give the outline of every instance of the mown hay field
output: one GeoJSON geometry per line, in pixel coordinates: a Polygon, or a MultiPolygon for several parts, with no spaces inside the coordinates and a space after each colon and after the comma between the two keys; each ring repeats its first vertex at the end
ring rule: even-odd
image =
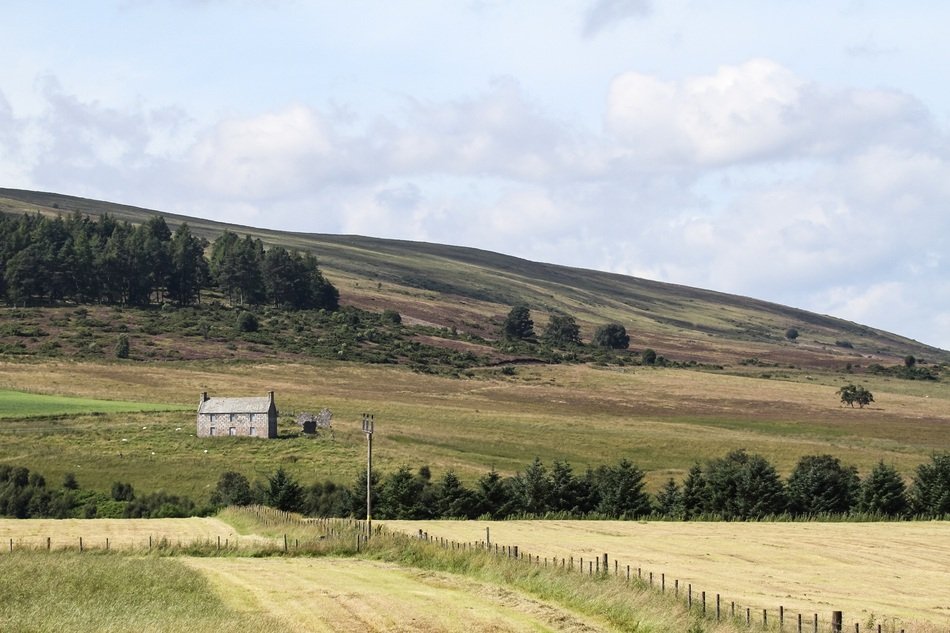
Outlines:
{"type": "Polygon", "coordinates": [[[203,573],[232,608],[259,611],[278,620],[286,631],[314,631],[362,633],[366,631],[471,632],[587,631],[592,633],[616,630],[590,616],[578,615],[563,607],[499,586],[476,581],[457,575],[407,568],[390,563],[349,558],[276,558],[264,559],[242,558],[183,558],[186,565],[203,573]]]}
{"type": "Polygon", "coordinates": [[[150,540],[156,546],[163,540],[175,545],[186,545],[198,542],[222,543],[251,545],[274,542],[274,539],[255,535],[241,535],[234,527],[218,518],[190,518],[138,519],[0,519],[0,552],[7,553],[24,549],[46,549],[48,538],[50,549],[63,549],[78,550],[82,538],[83,550],[104,550],[108,538],[108,547],[113,550],[147,550],[150,540]]]}
{"type": "Polygon", "coordinates": [[[521,552],[535,556],[591,561],[607,552],[611,570],[616,560],[622,571],[629,564],[635,576],[638,567],[646,579],[652,571],[657,587],[665,573],[668,591],[677,579],[683,592],[690,583],[697,600],[704,590],[711,601],[718,592],[726,606],[733,601],[760,613],[763,607],[776,612],[779,606],[805,614],[806,622],[816,611],[824,622],[833,610],[843,610],[847,622],[930,622],[940,630],[950,629],[950,521],[861,523],[780,523],[569,521],[385,521],[387,527],[413,534],[423,529],[429,536],[464,542],[486,540],[486,528],[493,544],[519,546],[521,552]]]}
{"type": "Polygon", "coordinates": [[[81,485],[108,489],[114,481],[129,481],[139,491],[164,490],[205,498],[221,471],[238,469],[254,480],[282,467],[306,483],[327,479],[349,484],[361,469],[366,442],[359,425],[362,412],[376,414],[375,463],[382,471],[429,465],[436,477],[452,468],[469,484],[493,467],[503,474],[517,473],[537,455],[549,465],[554,459],[568,460],[577,470],[629,458],[646,471],[649,487],[655,491],[669,475],[680,479],[691,464],[741,448],[763,454],[787,475],[802,455],[830,453],[865,473],[882,458],[909,477],[916,466],[950,445],[950,384],[913,382],[879,377],[863,381],[876,395],[872,409],[842,408],[834,391],[851,376],[789,372],[769,379],[681,369],[613,368],[571,365],[518,367],[513,377],[487,369],[466,380],[424,375],[403,368],[327,362],[310,364],[190,363],[159,364],[49,361],[32,363],[0,362],[0,387],[86,398],[115,398],[182,406],[183,411],[58,417],[52,419],[10,418],[0,421],[0,462],[26,466],[57,483],[65,472],[74,471],[81,485]],[[202,391],[221,396],[260,395],[275,389],[283,437],[276,443],[237,438],[194,438],[194,408],[202,391]],[[334,411],[335,436],[299,437],[291,414],[325,407],[334,411]]]}

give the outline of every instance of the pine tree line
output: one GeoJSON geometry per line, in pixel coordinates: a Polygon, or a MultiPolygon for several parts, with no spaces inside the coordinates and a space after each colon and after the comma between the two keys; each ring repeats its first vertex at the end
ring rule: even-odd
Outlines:
{"type": "Polygon", "coordinates": [[[233,303],[244,305],[270,304],[297,309],[319,308],[334,310],[338,308],[338,290],[321,275],[315,256],[292,253],[280,246],[265,250],[261,241],[226,232],[211,245],[211,259],[206,258],[207,241],[192,234],[186,222],[171,231],[162,216],[155,216],[137,226],[105,215],[96,220],[75,212],[69,216],[50,218],[38,215],[11,216],[0,214],[0,295],[13,305],[36,305],[68,301],[79,304],[115,304],[139,306],[169,302],[182,306],[199,304],[202,290],[217,288],[233,303]]]}
{"type": "MultiPolygon", "coordinates": [[[[784,482],[771,463],[763,457],[740,450],[692,467],[681,484],[670,478],[655,496],[645,492],[644,472],[626,458],[611,466],[601,466],[578,475],[567,461],[556,460],[549,468],[538,458],[513,477],[502,477],[494,468],[478,479],[472,488],[466,487],[451,469],[435,482],[426,465],[414,472],[406,465],[385,476],[373,472],[373,517],[383,519],[513,518],[522,516],[621,519],[638,518],[752,520],[783,516],[792,518],[865,516],[898,518],[919,517],[944,517],[950,515],[950,454],[935,455],[917,468],[909,488],[895,468],[881,461],[861,480],[855,467],[843,465],[831,455],[803,456],[784,482]]],[[[259,503],[315,516],[366,516],[366,473],[361,473],[351,488],[326,481],[305,488],[281,470],[264,485],[250,486],[240,473],[223,473],[211,501],[218,505],[259,503]]]]}

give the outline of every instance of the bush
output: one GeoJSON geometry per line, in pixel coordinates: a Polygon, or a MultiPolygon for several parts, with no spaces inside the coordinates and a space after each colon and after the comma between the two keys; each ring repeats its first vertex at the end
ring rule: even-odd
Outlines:
{"type": "Polygon", "coordinates": [[[599,327],[595,332],[593,339],[593,343],[598,346],[609,349],[628,349],[630,338],[626,331],[624,326],[620,324],[612,323],[599,327]]]}
{"type": "Polygon", "coordinates": [[[242,332],[257,332],[259,328],[259,321],[255,315],[248,311],[243,311],[238,315],[237,324],[238,330],[242,332]]]}
{"type": "Polygon", "coordinates": [[[799,337],[799,333],[797,329],[793,328],[788,328],[785,333],[785,337],[789,340],[794,341],[799,337]]]}
{"type": "Polygon", "coordinates": [[[121,359],[128,359],[130,352],[130,344],[128,336],[125,334],[121,334],[118,338],[114,349],[115,357],[121,359]]]}

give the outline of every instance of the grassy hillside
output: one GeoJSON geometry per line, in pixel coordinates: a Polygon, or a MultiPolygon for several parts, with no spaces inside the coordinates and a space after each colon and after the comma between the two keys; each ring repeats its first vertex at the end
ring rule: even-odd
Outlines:
{"type": "MultiPolygon", "coordinates": [[[[623,323],[631,335],[632,350],[650,347],[672,360],[729,365],[751,359],[767,364],[833,368],[877,362],[894,363],[909,353],[934,363],[950,361],[950,352],[854,323],[754,299],[601,272],[538,263],[476,249],[364,237],[294,233],[244,227],[162,213],[171,227],[186,220],[194,232],[212,241],[226,229],[260,238],[265,243],[316,253],[327,277],[341,290],[341,304],[379,311],[385,308],[398,310],[409,324],[431,325],[488,339],[496,337],[499,324],[513,303],[526,303],[532,310],[538,328],[551,312],[561,310],[575,316],[582,327],[582,337],[589,341],[595,327],[609,321],[623,323]],[[786,340],[783,333],[792,326],[801,334],[795,342],[786,340]]],[[[135,223],[161,212],[56,194],[0,189],[0,212],[62,214],[78,211],[95,215],[105,213],[135,223]]],[[[434,340],[435,344],[451,347],[455,344],[434,340]]]]}
{"type": "Polygon", "coordinates": [[[831,453],[866,475],[881,458],[909,477],[916,466],[950,445],[950,383],[874,377],[865,382],[877,400],[867,409],[841,407],[835,392],[845,376],[790,370],[764,378],[694,370],[566,365],[519,367],[512,376],[487,368],[461,379],[412,372],[398,366],[329,361],[308,363],[195,361],[168,363],[62,361],[0,362],[0,388],[43,390],[83,398],[129,398],[191,407],[178,412],[12,419],[0,421],[0,462],[30,467],[55,485],[72,470],[83,487],[108,491],[114,481],[130,481],[140,493],[162,489],[204,501],[223,470],[239,470],[254,481],[282,467],[305,483],[330,479],[349,484],[365,466],[365,440],[359,424],[362,412],[375,413],[374,465],[387,473],[402,465],[430,465],[436,479],[451,468],[470,483],[493,467],[505,475],[521,471],[536,454],[549,465],[556,459],[568,460],[578,471],[627,457],[646,469],[650,490],[656,490],[669,475],[681,479],[692,464],[741,447],[765,455],[787,476],[801,455],[831,453]],[[195,437],[195,410],[201,390],[224,396],[261,394],[276,390],[281,440],[195,437]],[[332,409],[335,433],[301,437],[293,421],[294,412],[332,409]]]}

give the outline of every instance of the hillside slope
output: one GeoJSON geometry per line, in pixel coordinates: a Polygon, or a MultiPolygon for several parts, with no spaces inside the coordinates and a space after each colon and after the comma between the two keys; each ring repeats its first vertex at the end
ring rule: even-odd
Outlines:
{"type": "Polygon", "coordinates": [[[225,230],[258,237],[267,245],[280,245],[318,255],[324,274],[340,289],[341,303],[377,311],[387,308],[399,311],[407,323],[423,323],[493,339],[506,312],[517,302],[531,307],[538,330],[551,312],[561,311],[575,316],[582,327],[582,337],[588,341],[597,326],[606,322],[621,322],[631,335],[631,349],[652,348],[673,360],[733,364],[752,361],[759,364],[838,368],[876,363],[893,364],[909,353],[931,363],[950,362],[950,353],[900,336],[844,320],[750,298],[601,272],[540,263],[477,249],[367,237],[285,232],[240,226],[59,194],[0,189],[0,213],[68,214],[77,211],[93,215],[107,214],[136,223],[154,214],[162,214],[172,228],[186,221],[195,233],[212,241],[225,230]],[[783,336],[788,327],[798,329],[800,336],[794,343],[783,336]]]}

